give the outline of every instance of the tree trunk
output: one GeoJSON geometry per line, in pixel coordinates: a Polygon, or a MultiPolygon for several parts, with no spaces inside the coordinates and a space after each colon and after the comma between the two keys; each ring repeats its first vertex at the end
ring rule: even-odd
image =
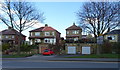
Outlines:
{"type": "Polygon", "coordinates": [[[19,34],[20,32],[18,39],[19,40],[18,43],[18,55],[20,55],[20,48],[22,44],[22,34],[20,30],[19,34]]]}
{"type": "Polygon", "coordinates": [[[100,45],[97,45],[97,55],[100,55],[100,45]]]}

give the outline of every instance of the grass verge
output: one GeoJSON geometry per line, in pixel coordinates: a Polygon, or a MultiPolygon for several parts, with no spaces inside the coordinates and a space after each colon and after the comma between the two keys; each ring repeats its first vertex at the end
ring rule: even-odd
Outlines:
{"type": "Polygon", "coordinates": [[[120,57],[117,56],[120,56],[120,54],[101,54],[99,55],[93,54],[89,55],[83,55],[70,57],[64,57],[67,58],[120,58],[120,57]]]}
{"type": "Polygon", "coordinates": [[[14,55],[3,55],[2,58],[19,58],[31,56],[34,54],[22,54],[18,55],[16,54],[14,55]]]}

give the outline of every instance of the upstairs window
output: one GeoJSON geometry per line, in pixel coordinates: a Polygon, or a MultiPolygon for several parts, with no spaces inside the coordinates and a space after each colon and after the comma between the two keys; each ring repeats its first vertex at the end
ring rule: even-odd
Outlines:
{"type": "Polygon", "coordinates": [[[77,30],[75,30],[71,33],[75,34],[79,34],[79,31],[77,30]]]}
{"type": "Polygon", "coordinates": [[[5,36],[5,38],[8,38],[8,36],[5,36]]]}
{"type": "Polygon", "coordinates": [[[11,37],[14,38],[14,35],[11,37]]]}
{"type": "Polygon", "coordinates": [[[45,36],[50,36],[50,33],[49,32],[45,32],[45,36]]]}
{"type": "Polygon", "coordinates": [[[67,34],[69,34],[69,31],[67,31],[67,34]]]}
{"type": "Polygon", "coordinates": [[[35,32],[35,36],[40,36],[40,32],[35,32]]]}
{"type": "Polygon", "coordinates": [[[30,36],[32,36],[32,32],[30,32],[30,36]]]}
{"type": "Polygon", "coordinates": [[[55,32],[52,32],[53,37],[55,34],[55,32]]]}

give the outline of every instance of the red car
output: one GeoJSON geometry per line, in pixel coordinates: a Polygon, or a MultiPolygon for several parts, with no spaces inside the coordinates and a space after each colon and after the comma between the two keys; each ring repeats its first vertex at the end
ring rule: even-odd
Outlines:
{"type": "Polygon", "coordinates": [[[49,49],[45,49],[43,53],[43,55],[53,55],[55,53],[53,51],[49,49]]]}

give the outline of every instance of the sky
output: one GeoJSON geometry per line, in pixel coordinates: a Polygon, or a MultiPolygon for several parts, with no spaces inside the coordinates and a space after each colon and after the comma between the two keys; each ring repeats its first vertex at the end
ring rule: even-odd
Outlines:
{"type": "MultiPolygon", "coordinates": [[[[30,3],[35,7],[35,10],[36,8],[38,12],[44,12],[44,15],[46,19],[45,19],[44,23],[38,23],[38,24],[33,26],[33,27],[28,29],[28,30],[23,31],[22,33],[28,37],[29,35],[29,31],[40,27],[46,25],[44,24],[48,24],[48,26],[50,26],[57,30],[61,33],[61,37],[65,37],[66,32],[65,29],[72,25],[73,25],[74,21],[76,24],[77,25],[79,25],[75,22],[77,22],[77,17],[76,12],[82,8],[82,4],[85,2],[34,2],[30,3]]],[[[5,30],[3,29],[7,29],[7,26],[6,25],[1,23],[0,26],[0,31],[5,30]]],[[[28,41],[28,38],[27,39],[28,41]]]]}
{"type": "Polygon", "coordinates": [[[45,19],[44,24],[48,24],[50,26],[54,28],[60,32],[62,37],[65,36],[65,29],[70,26],[75,22],[77,22],[77,17],[76,13],[80,8],[82,6],[82,2],[39,2],[34,4],[36,5],[34,6],[38,7],[39,10],[43,11],[46,18],[46,21],[45,19]]]}

